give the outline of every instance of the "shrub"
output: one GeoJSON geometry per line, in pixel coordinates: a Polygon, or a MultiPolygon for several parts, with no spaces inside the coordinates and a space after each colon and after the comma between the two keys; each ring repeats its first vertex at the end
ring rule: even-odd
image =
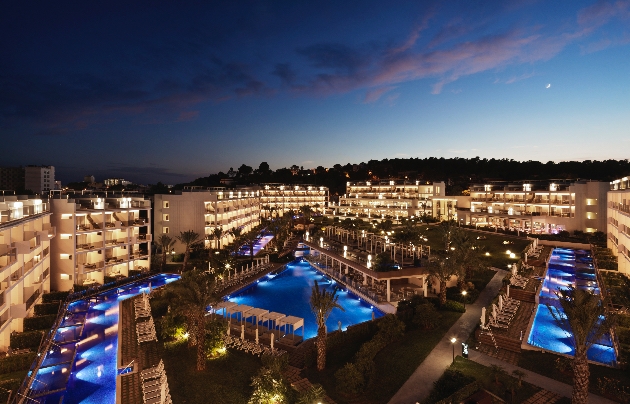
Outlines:
{"type": "Polygon", "coordinates": [[[616,329],[617,335],[619,339],[619,342],[626,344],[630,344],[630,328],[624,327],[617,327],[616,329]]]}
{"type": "Polygon", "coordinates": [[[427,303],[418,306],[415,314],[413,320],[414,323],[423,329],[430,330],[436,327],[441,316],[441,315],[438,311],[433,304],[427,303]]]}
{"type": "Polygon", "coordinates": [[[30,352],[30,353],[8,356],[4,358],[0,359],[0,374],[4,374],[19,371],[28,370],[33,362],[36,356],[36,352],[30,352]]]}
{"type": "Polygon", "coordinates": [[[444,373],[438,380],[434,382],[434,387],[430,395],[427,400],[429,402],[435,402],[447,397],[463,387],[475,381],[475,378],[466,376],[461,371],[447,369],[444,373]]]}
{"type": "Polygon", "coordinates": [[[12,379],[0,381],[0,401],[7,402],[9,397],[9,391],[16,392],[19,388],[22,383],[22,379],[12,379]]]}
{"type": "Polygon", "coordinates": [[[68,291],[53,291],[55,292],[46,293],[42,295],[42,302],[45,303],[51,303],[55,301],[65,301],[70,292],[68,291]]]}
{"type": "Polygon", "coordinates": [[[252,378],[251,386],[254,387],[254,391],[249,401],[249,404],[265,404],[275,402],[282,403],[286,402],[287,394],[289,393],[289,389],[283,379],[281,374],[279,374],[268,368],[262,366],[257,375],[252,378]]]}
{"type": "Polygon", "coordinates": [[[24,331],[43,330],[52,328],[58,315],[54,314],[49,315],[41,316],[24,318],[23,323],[24,327],[24,331]]]}
{"type": "Polygon", "coordinates": [[[442,307],[443,310],[464,313],[465,311],[464,305],[458,302],[453,301],[451,300],[447,300],[445,304],[442,307]]]}
{"type": "Polygon", "coordinates": [[[347,363],[344,367],[335,372],[336,386],[338,392],[355,395],[362,391],[365,382],[362,374],[353,363],[347,363]]]}
{"type": "Polygon", "coordinates": [[[298,399],[296,404],[310,404],[323,401],[324,397],[327,395],[321,384],[313,384],[310,388],[302,392],[298,399]]]}
{"type": "Polygon", "coordinates": [[[42,337],[44,333],[41,331],[29,331],[20,333],[15,332],[10,335],[10,344],[11,348],[16,349],[35,348],[39,347],[42,337]]]}
{"type": "Polygon", "coordinates": [[[34,306],[34,316],[54,315],[52,314],[57,315],[59,310],[60,304],[60,302],[54,302],[52,303],[46,303],[38,304],[34,306]]]}
{"type": "Polygon", "coordinates": [[[384,340],[385,345],[398,339],[402,337],[404,333],[405,329],[405,324],[401,321],[393,314],[388,314],[379,320],[378,326],[379,330],[377,334],[377,337],[384,340]]]}

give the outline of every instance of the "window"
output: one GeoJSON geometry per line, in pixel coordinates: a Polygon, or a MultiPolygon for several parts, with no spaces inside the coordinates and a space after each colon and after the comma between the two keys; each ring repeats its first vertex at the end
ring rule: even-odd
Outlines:
{"type": "Polygon", "coordinates": [[[593,206],[597,204],[596,199],[586,199],[586,205],[589,206],[593,206]]]}
{"type": "Polygon", "coordinates": [[[60,279],[63,280],[69,280],[71,279],[71,275],[67,274],[60,274],[60,279]]]}
{"type": "Polygon", "coordinates": [[[163,234],[169,234],[169,227],[163,227],[163,234]]]}
{"type": "Polygon", "coordinates": [[[589,219],[596,219],[597,217],[597,213],[595,212],[587,212],[586,214],[586,218],[589,219]]]}
{"type": "Polygon", "coordinates": [[[170,207],[169,202],[170,201],[163,201],[163,208],[168,208],[170,207]]]}
{"type": "Polygon", "coordinates": [[[163,220],[165,221],[169,221],[169,214],[163,214],[163,220]]]}

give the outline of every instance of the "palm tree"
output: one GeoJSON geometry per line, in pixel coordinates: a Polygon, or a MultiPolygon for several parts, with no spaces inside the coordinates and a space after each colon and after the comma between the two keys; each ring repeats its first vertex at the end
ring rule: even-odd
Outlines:
{"type": "Polygon", "coordinates": [[[308,230],[308,224],[310,223],[310,219],[313,212],[312,208],[308,205],[302,205],[304,206],[300,206],[299,210],[305,220],[305,225],[307,229],[305,230],[308,230]]]}
{"type": "Polygon", "coordinates": [[[196,368],[199,372],[205,370],[206,363],[205,346],[205,316],[207,307],[215,304],[219,302],[221,297],[217,290],[217,284],[214,276],[198,270],[193,270],[183,273],[179,281],[169,284],[167,288],[174,296],[174,302],[170,307],[178,314],[183,315],[186,319],[188,331],[190,335],[191,341],[197,347],[197,364],[196,368]]]}
{"type": "MultiPolygon", "coordinates": [[[[418,231],[414,228],[409,226],[398,230],[394,233],[393,239],[395,243],[399,243],[406,247],[407,247],[411,244],[416,244],[420,238],[418,231]]],[[[404,251],[401,251],[401,270],[404,266],[404,251]]]]}
{"type": "Polygon", "coordinates": [[[455,265],[455,261],[445,256],[445,258],[435,262],[432,262],[429,267],[429,274],[435,278],[439,283],[440,290],[439,294],[439,298],[440,306],[443,306],[446,302],[446,286],[447,282],[451,279],[451,277],[457,274],[457,269],[455,265]]]}
{"type": "Polygon", "coordinates": [[[317,348],[317,370],[320,371],[325,368],[326,356],[326,322],[333,309],[337,308],[345,312],[344,308],[337,303],[338,297],[336,294],[337,290],[336,289],[332,292],[328,292],[324,289],[319,288],[317,281],[315,281],[310,298],[310,304],[312,312],[315,316],[318,327],[316,344],[317,348]]]}
{"type": "Polygon", "coordinates": [[[167,254],[173,246],[176,241],[166,234],[162,234],[157,238],[156,242],[157,246],[161,249],[162,257],[161,265],[164,270],[166,264],[166,260],[167,254]]]}
{"type": "Polygon", "coordinates": [[[442,236],[444,243],[444,250],[448,252],[450,248],[452,238],[459,229],[456,227],[456,223],[453,221],[442,221],[438,227],[442,236]]]}
{"type": "Polygon", "coordinates": [[[243,234],[243,228],[241,227],[236,227],[232,229],[231,228],[230,233],[233,237],[231,248],[232,251],[237,252],[240,247],[240,243],[241,237],[243,234]]]}
{"type": "Polygon", "coordinates": [[[527,375],[526,373],[518,369],[516,369],[512,371],[512,375],[517,378],[518,378],[518,386],[521,387],[522,387],[522,381],[527,375]]]}
{"type": "Polygon", "coordinates": [[[180,235],[175,238],[185,246],[185,250],[184,259],[182,267],[182,272],[186,270],[187,264],[190,256],[190,252],[193,245],[199,242],[201,236],[193,230],[187,230],[189,231],[180,232],[180,235]]]}
{"type": "Polygon", "coordinates": [[[463,289],[463,284],[473,276],[474,272],[485,267],[484,263],[482,260],[481,250],[470,232],[464,231],[460,229],[456,229],[452,235],[451,240],[451,247],[455,249],[452,253],[453,258],[456,261],[458,269],[458,283],[461,289],[463,289]]]}
{"type": "Polygon", "coordinates": [[[214,238],[216,241],[216,248],[219,249],[220,249],[220,241],[224,234],[224,232],[222,228],[220,227],[216,227],[212,232],[212,234],[214,238]]]}
{"type": "Polygon", "coordinates": [[[555,321],[570,337],[575,348],[574,358],[572,363],[573,379],[572,404],[582,404],[588,402],[589,379],[590,374],[587,353],[591,346],[599,340],[616,324],[617,316],[613,313],[607,312],[608,298],[602,301],[599,296],[587,290],[579,289],[569,286],[566,290],[558,289],[555,293],[558,298],[559,307],[547,304],[547,307],[555,321]]]}

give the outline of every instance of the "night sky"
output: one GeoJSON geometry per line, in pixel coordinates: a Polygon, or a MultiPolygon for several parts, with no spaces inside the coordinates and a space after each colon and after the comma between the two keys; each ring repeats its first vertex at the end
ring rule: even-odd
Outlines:
{"type": "Polygon", "coordinates": [[[82,180],[83,175],[116,176],[143,183],[179,183],[244,164],[256,167],[265,160],[274,169],[295,164],[306,167],[401,157],[473,157],[547,161],[629,158],[630,144],[630,1],[483,1],[409,1],[196,1],[36,1],[4,0],[0,5],[0,165],[53,164],[63,182],[82,180]]]}

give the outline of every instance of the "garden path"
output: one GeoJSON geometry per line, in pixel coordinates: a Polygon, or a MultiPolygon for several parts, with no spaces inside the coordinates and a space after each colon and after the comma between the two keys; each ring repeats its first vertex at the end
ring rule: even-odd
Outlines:
{"type": "Polygon", "coordinates": [[[467,305],[467,310],[455,323],[431,352],[387,404],[414,404],[426,398],[432,390],[434,384],[453,361],[453,345],[450,341],[453,337],[457,339],[455,350],[456,354],[461,354],[461,342],[467,340],[470,334],[480,322],[481,309],[488,306],[497,295],[502,285],[502,280],[508,272],[504,270],[499,270],[480,294],[475,303],[467,305]]]}

